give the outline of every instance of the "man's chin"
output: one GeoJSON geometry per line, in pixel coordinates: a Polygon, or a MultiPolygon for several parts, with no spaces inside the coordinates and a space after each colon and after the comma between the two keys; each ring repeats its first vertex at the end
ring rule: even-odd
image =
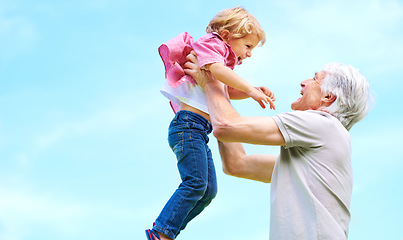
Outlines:
{"type": "Polygon", "coordinates": [[[297,110],[298,106],[297,108],[299,101],[300,103],[301,98],[299,98],[291,104],[291,109],[293,110],[297,110]]]}

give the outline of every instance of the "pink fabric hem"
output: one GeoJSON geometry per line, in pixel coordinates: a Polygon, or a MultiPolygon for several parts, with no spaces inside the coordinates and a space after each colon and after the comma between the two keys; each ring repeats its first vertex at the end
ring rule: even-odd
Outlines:
{"type": "Polygon", "coordinates": [[[195,80],[191,77],[185,74],[184,69],[184,65],[186,62],[186,57],[192,50],[193,38],[186,32],[180,34],[174,38],[161,45],[158,49],[160,55],[165,67],[165,76],[170,86],[176,87],[185,82],[188,81],[193,84],[196,84],[195,80]]]}

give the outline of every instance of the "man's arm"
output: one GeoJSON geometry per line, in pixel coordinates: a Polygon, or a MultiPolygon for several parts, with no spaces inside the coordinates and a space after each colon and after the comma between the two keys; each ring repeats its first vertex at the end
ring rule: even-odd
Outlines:
{"type": "Polygon", "coordinates": [[[187,56],[190,61],[185,64],[186,67],[185,72],[190,75],[198,82],[200,86],[206,90],[208,106],[214,134],[217,138],[224,171],[227,174],[243,178],[270,183],[275,162],[277,157],[272,155],[246,155],[243,147],[240,142],[252,143],[266,145],[284,145],[284,139],[276,124],[272,118],[268,117],[242,117],[232,108],[221,84],[216,80],[207,72],[199,69],[197,63],[197,59],[192,55],[187,56]]]}
{"type": "Polygon", "coordinates": [[[223,142],[239,142],[263,145],[286,145],[283,136],[274,120],[270,117],[243,117],[238,114],[230,104],[229,100],[225,96],[224,90],[216,80],[208,80],[204,86],[206,92],[208,107],[213,128],[213,135],[219,140],[223,142]]]}
{"type": "Polygon", "coordinates": [[[207,101],[211,122],[213,126],[213,133],[216,138],[222,142],[239,142],[263,145],[285,145],[285,140],[274,120],[270,117],[243,117],[238,114],[231,105],[220,82],[216,81],[208,72],[198,69],[197,60],[195,56],[191,54],[188,57],[189,61],[184,65],[188,68],[184,71],[193,77],[201,87],[205,89],[207,97],[207,101]]]}
{"type": "Polygon", "coordinates": [[[256,154],[247,156],[241,143],[224,143],[218,140],[218,144],[223,165],[223,169],[224,173],[232,176],[254,180],[263,182],[270,183],[271,181],[272,174],[277,156],[273,155],[260,155],[256,154]]]}

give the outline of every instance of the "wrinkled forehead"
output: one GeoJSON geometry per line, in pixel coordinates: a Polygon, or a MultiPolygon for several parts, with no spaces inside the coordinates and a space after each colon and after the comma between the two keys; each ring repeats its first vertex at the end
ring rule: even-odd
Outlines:
{"type": "Polygon", "coordinates": [[[325,78],[326,74],[326,72],[325,71],[321,71],[319,72],[315,72],[315,74],[314,78],[317,80],[323,80],[325,78]]]}

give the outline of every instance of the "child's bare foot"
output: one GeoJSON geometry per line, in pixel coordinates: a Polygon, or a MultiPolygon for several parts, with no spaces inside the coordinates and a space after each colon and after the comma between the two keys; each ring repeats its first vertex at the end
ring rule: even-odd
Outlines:
{"type": "Polygon", "coordinates": [[[159,234],[161,238],[161,240],[173,240],[164,234],[160,233],[159,233],[159,234]]]}

